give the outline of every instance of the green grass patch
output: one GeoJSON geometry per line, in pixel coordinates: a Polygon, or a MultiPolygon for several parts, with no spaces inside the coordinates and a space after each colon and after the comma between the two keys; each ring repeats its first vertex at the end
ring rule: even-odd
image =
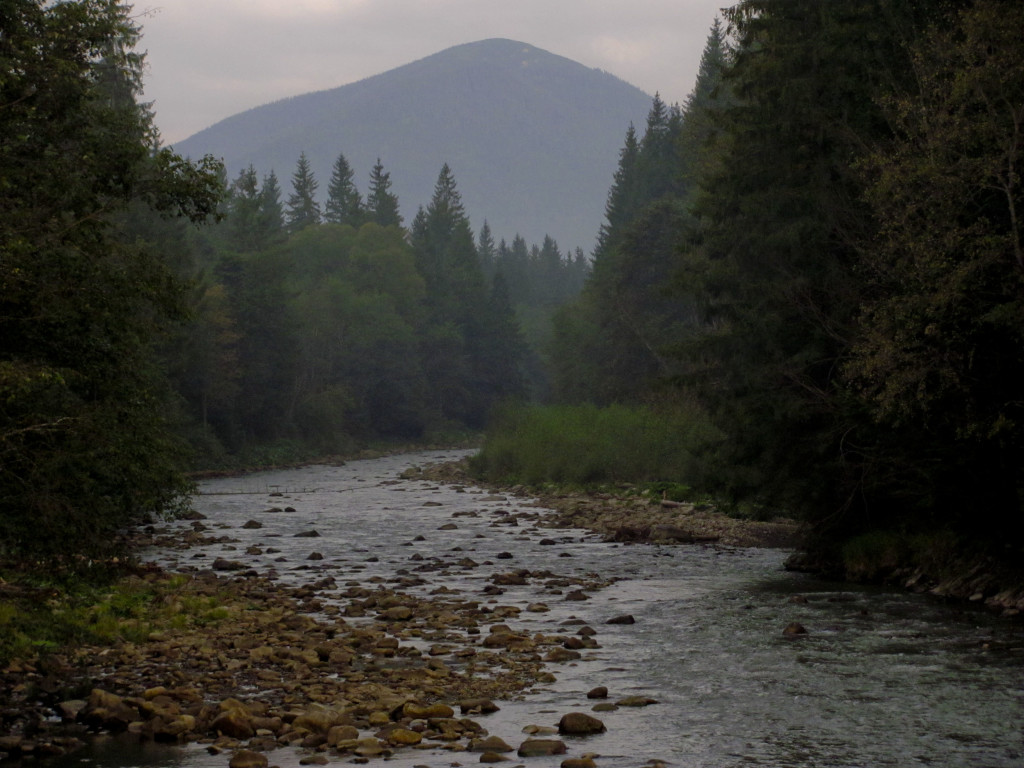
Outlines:
{"type": "Polygon", "coordinates": [[[499,414],[486,434],[482,450],[471,462],[471,473],[487,482],[520,483],[536,487],[548,484],[586,486],[613,483],[643,484],[661,482],[675,494],[690,494],[690,486],[699,483],[703,473],[698,451],[701,444],[718,435],[697,407],[677,404],[670,407],[614,406],[513,406],[499,414]]]}
{"type": "Polygon", "coordinates": [[[0,667],[16,659],[32,660],[45,653],[79,645],[113,645],[124,642],[143,643],[153,632],[206,626],[229,618],[232,612],[221,595],[197,592],[187,577],[158,575],[142,578],[136,575],[125,576],[103,583],[84,581],[74,583],[63,580],[47,581],[35,573],[6,570],[0,580],[0,667]]]}

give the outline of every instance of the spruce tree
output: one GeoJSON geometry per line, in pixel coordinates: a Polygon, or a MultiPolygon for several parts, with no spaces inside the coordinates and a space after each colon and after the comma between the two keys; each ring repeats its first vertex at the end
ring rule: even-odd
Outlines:
{"type": "Polygon", "coordinates": [[[263,179],[260,194],[259,224],[260,248],[265,248],[272,243],[284,240],[284,214],[281,202],[281,190],[275,173],[272,169],[263,179]]]}
{"type": "Polygon", "coordinates": [[[251,165],[239,172],[238,178],[231,184],[228,205],[228,226],[233,246],[238,250],[243,252],[257,250],[260,246],[260,221],[261,197],[258,178],[255,168],[251,165]]]}
{"type": "Polygon", "coordinates": [[[328,188],[328,198],[324,211],[324,218],[327,222],[337,224],[347,224],[358,228],[362,223],[364,215],[362,199],[354,182],[354,173],[343,154],[339,154],[333,168],[332,175],[328,188]]]}
{"type": "Polygon", "coordinates": [[[381,226],[401,226],[402,218],[399,213],[399,202],[397,196],[391,192],[391,184],[390,173],[385,171],[379,157],[371,171],[369,190],[366,201],[366,207],[370,220],[381,226]]]}
{"type": "Polygon", "coordinates": [[[295,233],[307,227],[319,224],[321,220],[321,214],[319,205],[315,197],[318,185],[304,151],[300,156],[292,181],[293,191],[287,200],[286,215],[286,228],[291,233],[295,233]]]}

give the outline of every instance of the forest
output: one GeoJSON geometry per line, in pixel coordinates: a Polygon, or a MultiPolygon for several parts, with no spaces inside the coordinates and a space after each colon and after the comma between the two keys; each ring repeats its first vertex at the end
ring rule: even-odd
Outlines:
{"type": "Polygon", "coordinates": [[[102,0],[55,4],[16,0],[4,12],[0,96],[0,555],[100,553],[112,541],[109,532],[144,513],[173,511],[188,494],[188,472],[343,453],[370,443],[454,440],[487,430],[476,472],[492,481],[522,477],[527,458],[557,444],[562,472],[533,478],[542,482],[667,481],[690,487],[740,514],[793,515],[807,522],[807,563],[827,572],[869,548],[872,563],[946,558],[952,548],[980,547],[1009,562],[1024,545],[1024,256],[1020,165],[1024,126],[1024,8],[1015,0],[742,0],[710,29],[694,89],[683,105],[653,101],[646,124],[626,131],[595,251],[562,253],[556,241],[495,243],[487,224],[473,232],[451,167],[441,166],[433,195],[406,221],[381,158],[361,193],[341,139],[331,179],[315,179],[300,146],[290,182],[251,166],[229,180],[213,157],[192,163],[162,147],[148,108],[139,102],[143,58],[132,51],[139,34],[123,6],[102,0]],[[536,437],[530,420],[553,424],[547,434],[608,446],[608,464],[574,476],[564,441],[536,437]],[[621,430],[627,441],[585,433],[595,425],[621,430]]]}

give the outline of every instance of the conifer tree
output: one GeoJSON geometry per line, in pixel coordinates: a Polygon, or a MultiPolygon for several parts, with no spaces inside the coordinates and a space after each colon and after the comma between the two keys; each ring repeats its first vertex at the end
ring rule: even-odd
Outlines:
{"type": "Polygon", "coordinates": [[[332,175],[328,189],[328,198],[324,211],[324,218],[327,222],[337,224],[347,224],[358,228],[362,222],[364,214],[362,198],[354,182],[354,173],[343,154],[339,154],[333,168],[332,175]]]}
{"type": "Polygon", "coordinates": [[[260,221],[261,197],[258,178],[255,168],[251,165],[239,172],[238,178],[231,184],[228,205],[228,224],[233,244],[240,252],[256,250],[260,244],[260,221]]]}
{"type": "Polygon", "coordinates": [[[281,200],[281,190],[275,173],[272,169],[264,178],[261,188],[260,195],[259,223],[260,241],[260,247],[265,249],[269,244],[284,239],[284,215],[281,200]]]}
{"type": "Polygon", "coordinates": [[[497,250],[491,230],[487,221],[485,220],[478,235],[477,248],[480,265],[486,279],[492,279],[495,273],[497,256],[497,250]]]}
{"type": "Polygon", "coordinates": [[[287,200],[286,219],[286,227],[290,233],[295,233],[307,227],[319,224],[321,220],[321,214],[319,205],[315,197],[318,185],[304,151],[300,156],[292,181],[293,191],[287,200]]]}
{"type": "Polygon", "coordinates": [[[399,211],[399,202],[397,196],[391,192],[391,184],[390,173],[385,171],[379,157],[371,171],[369,190],[366,201],[366,208],[371,220],[381,226],[401,226],[402,220],[399,211]]]}

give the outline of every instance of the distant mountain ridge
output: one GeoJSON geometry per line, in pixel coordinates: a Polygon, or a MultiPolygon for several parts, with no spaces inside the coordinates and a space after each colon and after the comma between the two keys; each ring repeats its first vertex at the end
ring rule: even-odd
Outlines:
{"type": "Polygon", "coordinates": [[[176,152],[196,158],[208,153],[224,159],[230,180],[251,163],[262,177],[273,168],[287,197],[300,152],[305,151],[318,182],[323,203],[335,159],[342,152],[354,171],[360,193],[366,194],[371,169],[378,156],[389,173],[407,225],[420,205],[428,204],[442,163],[449,163],[474,228],[488,220],[496,240],[521,234],[531,243],[539,243],[546,233],[555,238],[564,252],[578,246],[590,253],[603,217],[604,205],[629,124],[643,125],[653,97],[612,75],[514,40],[491,39],[460,45],[355,83],[281,100],[236,114],[174,145],[176,152]]]}

